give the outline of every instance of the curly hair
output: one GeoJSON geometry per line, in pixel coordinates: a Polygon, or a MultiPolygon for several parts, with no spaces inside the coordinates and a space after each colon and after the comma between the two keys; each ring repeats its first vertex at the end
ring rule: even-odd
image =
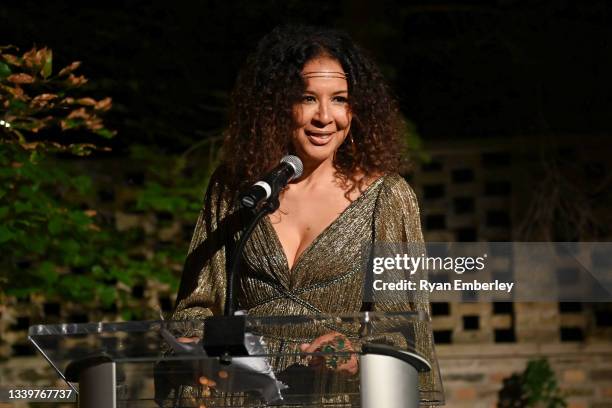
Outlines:
{"type": "Polygon", "coordinates": [[[350,108],[352,113],[352,123],[349,134],[336,153],[333,164],[336,170],[336,176],[352,191],[356,188],[362,189],[364,181],[373,176],[399,171],[403,149],[401,135],[402,123],[397,104],[377,67],[351,39],[346,33],[335,30],[303,26],[285,26],[277,28],[262,38],[240,73],[231,96],[230,121],[223,145],[223,177],[228,185],[238,189],[252,182],[278,164],[281,158],[292,150],[292,135],[296,127],[293,115],[293,105],[298,103],[305,89],[305,82],[300,73],[305,63],[319,56],[328,56],[338,60],[347,75],[350,108]]]}

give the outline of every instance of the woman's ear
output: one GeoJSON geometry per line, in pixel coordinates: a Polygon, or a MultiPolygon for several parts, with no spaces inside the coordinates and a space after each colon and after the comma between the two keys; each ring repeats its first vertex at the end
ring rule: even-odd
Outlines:
{"type": "Polygon", "coordinates": [[[346,128],[345,134],[345,138],[349,136],[352,123],[353,115],[352,111],[349,104],[347,110],[347,114],[348,124],[346,128]]]}

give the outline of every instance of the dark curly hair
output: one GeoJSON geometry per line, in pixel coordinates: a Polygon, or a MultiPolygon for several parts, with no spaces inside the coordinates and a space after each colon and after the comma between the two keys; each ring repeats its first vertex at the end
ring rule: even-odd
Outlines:
{"type": "Polygon", "coordinates": [[[399,171],[403,148],[401,135],[402,123],[396,101],[391,97],[388,87],[376,66],[350,38],[346,33],[334,30],[303,26],[286,26],[277,28],[262,38],[239,75],[231,98],[230,123],[225,137],[223,151],[223,179],[235,189],[252,182],[278,164],[282,157],[293,150],[292,135],[296,127],[292,107],[299,102],[305,88],[301,72],[306,62],[320,56],[329,56],[339,61],[347,75],[350,108],[352,113],[352,123],[349,135],[336,153],[334,164],[336,174],[351,191],[357,187],[361,190],[365,179],[377,175],[399,171]]]}

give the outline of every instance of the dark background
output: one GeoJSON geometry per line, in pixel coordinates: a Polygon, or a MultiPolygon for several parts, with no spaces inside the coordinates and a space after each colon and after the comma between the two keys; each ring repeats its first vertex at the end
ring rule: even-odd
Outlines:
{"type": "Polygon", "coordinates": [[[520,135],[606,135],[612,104],[612,40],[611,7],[607,1],[553,1],[549,0],[445,1],[243,1],[182,2],[154,1],[110,2],[4,2],[0,10],[0,43],[17,45],[24,51],[35,45],[53,48],[55,69],[77,59],[84,62],[80,71],[90,78],[88,89],[91,96],[112,96],[115,105],[106,122],[120,133],[112,143],[118,153],[133,143],[153,145],[176,153],[223,128],[226,122],[227,97],[241,65],[260,37],[279,24],[293,22],[338,27],[347,31],[376,58],[400,101],[404,115],[415,124],[423,140],[474,138],[505,138],[520,135]]]}
{"type": "MultiPolygon", "coordinates": [[[[0,342],[0,357],[26,355],[35,352],[27,342],[26,330],[30,324],[114,320],[119,313],[126,320],[152,319],[172,310],[187,247],[217,145],[201,141],[219,135],[226,125],[228,96],[238,71],[259,38],[281,23],[303,23],[344,29],[375,57],[400,102],[403,113],[414,125],[432,159],[418,168],[413,183],[419,195],[424,232],[433,240],[492,241],[607,240],[612,236],[612,172],[609,161],[612,102],[612,2],[607,0],[355,1],[291,0],[170,2],[137,0],[128,2],[4,1],[0,4],[0,45],[15,44],[22,53],[34,46],[52,48],[55,72],[76,59],[84,62],[79,71],[90,79],[83,92],[95,98],[113,97],[113,108],[105,118],[106,126],[119,132],[114,139],[95,142],[112,144],[112,153],[96,151],[93,158],[49,160],[39,173],[43,189],[22,189],[26,202],[54,204],[32,215],[39,217],[24,232],[22,241],[9,243],[4,253],[26,254],[9,268],[21,297],[9,304],[16,321],[0,337],[13,339],[10,351],[0,342]],[[85,224],[78,229],[68,222],[53,240],[48,238],[47,220],[52,214],[61,221],[86,209],[96,209],[95,222],[105,234],[91,234],[85,224]],[[77,175],[90,182],[93,191],[72,197],[65,180],[77,175]],[[43,260],[65,269],[60,281],[49,279],[43,260]],[[69,167],[64,173],[52,173],[58,163],[69,167]],[[29,254],[33,243],[42,248],[39,254],[29,254]],[[73,252],[89,260],[77,265],[73,252]],[[93,264],[105,267],[93,274],[93,264]],[[45,298],[29,296],[41,292],[45,298]]],[[[569,303],[556,305],[498,303],[491,306],[493,315],[509,318],[495,325],[485,304],[480,312],[447,303],[432,304],[434,318],[445,319],[434,332],[436,344],[539,342],[547,351],[549,343],[610,338],[611,317],[610,304],[569,303]],[[567,313],[571,319],[550,322],[567,313]]],[[[585,367],[600,355],[583,353],[585,367]]],[[[506,357],[493,363],[510,371],[506,357]]],[[[591,379],[605,381],[605,376],[593,371],[591,379]]],[[[41,184],[34,176],[20,185],[41,184]]],[[[467,382],[454,378],[463,390],[467,382]]],[[[12,187],[12,178],[0,180],[12,187]]]]}

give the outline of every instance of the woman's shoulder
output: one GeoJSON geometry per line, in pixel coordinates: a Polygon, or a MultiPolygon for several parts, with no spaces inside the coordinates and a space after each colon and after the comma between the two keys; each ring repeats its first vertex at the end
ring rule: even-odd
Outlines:
{"type": "Polygon", "coordinates": [[[398,174],[391,173],[384,176],[377,199],[374,214],[376,228],[377,240],[386,241],[403,242],[422,241],[422,236],[420,230],[420,214],[418,202],[414,191],[405,178],[398,174]]]}
{"type": "Polygon", "coordinates": [[[391,173],[384,176],[383,177],[380,190],[378,197],[378,208],[382,211],[396,211],[401,209],[413,213],[419,213],[418,206],[419,208],[417,197],[413,189],[404,177],[395,173],[391,173]]]}
{"type": "Polygon", "coordinates": [[[211,174],[205,187],[204,196],[204,206],[209,208],[213,207],[217,207],[227,212],[234,202],[236,194],[234,194],[233,190],[228,183],[225,176],[226,172],[223,165],[219,165],[211,174]]]}
{"type": "Polygon", "coordinates": [[[382,176],[382,191],[388,194],[409,196],[415,198],[416,196],[413,189],[406,179],[402,176],[396,173],[390,173],[382,176]]]}

